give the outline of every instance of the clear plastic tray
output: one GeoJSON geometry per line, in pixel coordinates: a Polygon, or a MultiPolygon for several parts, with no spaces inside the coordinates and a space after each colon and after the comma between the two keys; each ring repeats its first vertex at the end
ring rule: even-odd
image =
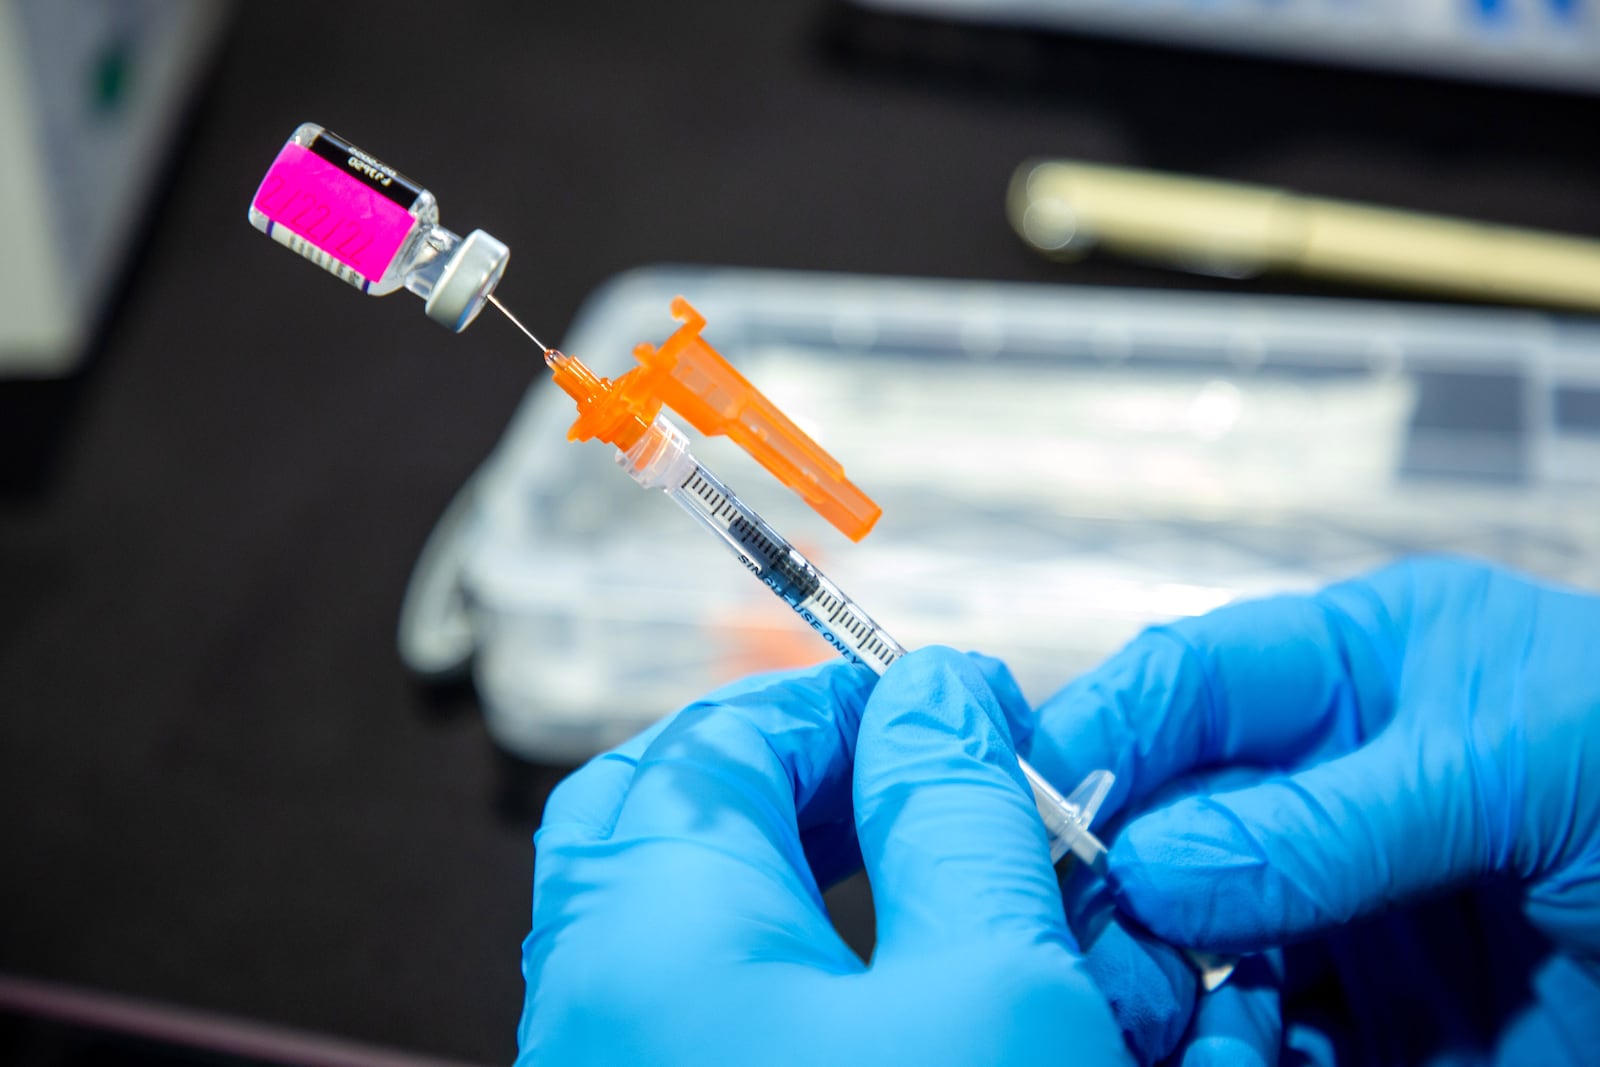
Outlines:
{"type": "MultiPolygon", "coordinates": [[[[705,337],[817,438],[885,509],[876,531],[852,545],[723,440],[699,442],[695,452],[910,648],[932,642],[982,650],[1008,660],[1031,699],[1039,700],[1155,621],[1204,611],[1238,597],[1313,587],[1413,552],[1446,551],[1491,558],[1550,577],[1600,589],[1600,326],[1525,312],[705,269],[648,268],[615,279],[589,300],[564,348],[611,375],[630,367],[632,345],[670,334],[669,299],[682,293],[708,318],[705,337]]],[[[419,563],[402,626],[402,654],[426,675],[471,667],[494,736],[510,750],[537,760],[581,760],[726,680],[756,670],[825,660],[830,649],[661,494],[642,491],[613,466],[608,446],[568,443],[571,401],[542,383],[531,391],[502,444],[451,508],[419,563]]]]}

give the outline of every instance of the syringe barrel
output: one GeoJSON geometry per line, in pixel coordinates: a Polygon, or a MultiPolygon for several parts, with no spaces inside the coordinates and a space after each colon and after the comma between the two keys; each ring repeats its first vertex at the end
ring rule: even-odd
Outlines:
{"type": "Polygon", "coordinates": [[[663,490],[728,548],[736,558],[842,654],[881,673],[906,651],[791,544],[692,455],[686,436],[665,415],[657,415],[648,429],[629,450],[617,454],[616,461],[643,487],[663,490]]]}
{"type": "Polygon", "coordinates": [[[666,490],[670,496],[672,489],[683,484],[699,465],[691,452],[686,434],[664,415],[657,415],[632,447],[615,452],[614,460],[642,488],[666,490]]]}

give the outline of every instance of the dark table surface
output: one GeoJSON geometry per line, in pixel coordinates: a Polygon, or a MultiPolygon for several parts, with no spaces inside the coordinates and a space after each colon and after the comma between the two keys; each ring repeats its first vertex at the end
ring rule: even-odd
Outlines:
{"type": "MultiPolygon", "coordinates": [[[[1600,236],[1600,100],[1015,33],[979,33],[861,15],[817,0],[688,3],[361,5],[286,1],[241,4],[84,371],[67,382],[0,387],[0,969],[446,1056],[502,1063],[513,1054],[537,812],[563,768],[520,765],[492,749],[467,690],[427,691],[405,675],[393,648],[398,604],[413,558],[446,500],[491,448],[536,368],[508,331],[477,329],[455,339],[426,323],[411,296],[366,300],[265,241],[246,224],[243,209],[277,146],[302,119],[324,122],[433,188],[453,229],[487,228],[517,251],[501,292],[545,337],[559,337],[587,292],[618,270],[659,261],[1146,286],[1229,286],[1096,259],[1066,271],[1033,258],[1007,230],[1001,203],[1009,172],[1025,156],[1056,155],[1161,167],[1600,236]]],[[[1305,283],[1263,282],[1256,291],[1336,292],[1305,283]]]]}

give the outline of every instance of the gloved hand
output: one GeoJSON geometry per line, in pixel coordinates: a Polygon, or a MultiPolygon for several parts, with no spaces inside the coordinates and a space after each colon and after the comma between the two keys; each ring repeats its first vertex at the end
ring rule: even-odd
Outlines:
{"type": "Polygon", "coordinates": [[[1595,1063],[1600,1056],[1600,600],[1464,561],[1421,559],[1316,594],[1244,603],[1151,631],[1043,706],[1029,759],[1055,782],[1073,782],[1090,767],[1109,766],[1119,777],[1110,805],[1139,805],[1164,784],[1200,767],[1242,765],[1285,771],[1247,789],[1185,799],[1130,821],[1110,850],[1110,868],[1119,906],[1171,943],[1237,953],[1325,936],[1289,953],[1290,985],[1325,982],[1315,1002],[1325,1015],[1296,1042],[1292,988],[1288,1045],[1320,1043],[1319,1059],[1342,1053],[1364,1063],[1595,1063]]]}
{"type": "Polygon", "coordinates": [[[714,1063],[1116,1064],[1128,1059],[1117,1025],[1070,944],[1044,832],[1013,754],[1013,734],[1032,718],[1015,685],[1000,665],[932,648],[906,656],[876,684],[869,670],[842,664],[740,683],[718,693],[577,772],[551,795],[536,842],[533,927],[523,954],[527,993],[519,1037],[523,1063],[714,1063]],[[865,966],[832,930],[819,886],[864,861],[873,888],[878,940],[872,963],[865,966]]]}
{"type": "MultiPolygon", "coordinates": [[[[1076,866],[1062,885],[1070,930],[1084,956],[1084,967],[1110,1003],[1129,1047],[1140,1064],[1167,1062],[1182,1067],[1247,1067],[1277,1063],[1285,1040],[1281,999],[1284,971],[1282,952],[1268,951],[1239,960],[1229,980],[1218,989],[1202,995],[1193,962],[1120,909],[1113,886],[1076,866]]],[[[1178,778],[1131,809],[1124,804],[1120,815],[1136,814],[1145,804],[1156,806],[1176,798],[1260,780],[1261,773],[1238,767],[1178,778]]],[[[1103,840],[1114,841],[1120,818],[1096,819],[1096,828],[1103,840]]]]}

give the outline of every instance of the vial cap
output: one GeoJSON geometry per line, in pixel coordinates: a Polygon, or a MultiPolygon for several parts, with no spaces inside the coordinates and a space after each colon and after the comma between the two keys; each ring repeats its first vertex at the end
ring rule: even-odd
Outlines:
{"type": "Polygon", "coordinates": [[[481,230],[474,230],[460,243],[444,266],[425,304],[425,311],[428,317],[456,332],[460,332],[475,319],[503,275],[508,263],[510,251],[507,245],[481,230]]]}

